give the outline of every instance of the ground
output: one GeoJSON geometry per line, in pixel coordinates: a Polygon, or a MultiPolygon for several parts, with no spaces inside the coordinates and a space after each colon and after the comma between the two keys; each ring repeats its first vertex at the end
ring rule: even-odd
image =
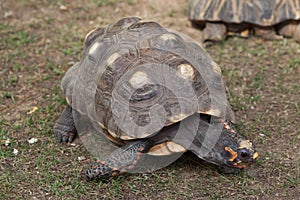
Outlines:
{"type": "Polygon", "coordinates": [[[138,16],[149,19],[153,19],[165,26],[184,33],[198,41],[200,31],[192,28],[187,18],[188,3],[184,0],[161,0],[129,0],[125,1],[113,0],[93,0],[88,2],[77,0],[69,1],[47,0],[1,0],[0,5],[0,121],[0,199],[225,199],[298,199],[300,190],[300,133],[299,129],[300,111],[300,46],[292,39],[285,39],[278,41],[266,41],[254,36],[248,39],[233,37],[206,48],[214,60],[220,65],[229,100],[236,114],[237,126],[241,133],[254,141],[260,154],[257,163],[238,175],[221,175],[211,166],[204,163],[190,153],[184,155],[170,166],[149,174],[137,174],[120,176],[108,183],[96,182],[87,182],[81,178],[80,172],[92,158],[81,144],[63,145],[56,142],[52,132],[52,127],[66,104],[60,90],[60,82],[67,69],[80,59],[84,37],[91,29],[107,24],[125,16],[138,16]],[[29,143],[28,140],[37,138],[37,142],[29,143]],[[84,156],[83,161],[77,158],[84,156]]]}

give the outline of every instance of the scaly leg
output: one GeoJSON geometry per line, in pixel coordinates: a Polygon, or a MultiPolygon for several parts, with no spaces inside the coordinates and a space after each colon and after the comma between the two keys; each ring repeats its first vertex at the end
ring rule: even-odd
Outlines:
{"type": "Polygon", "coordinates": [[[54,126],[53,131],[58,142],[72,142],[77,133],[73,117],[72,108],[69,106],[67,106],[64,110],[54,126]]]}
{"type": "Polygon", "coordinates": [[[280,26],[278,29],[279,34],[284,36],[287,37],[292,37],[298,42],[300,42],[300,23],[299,21],[295,21],[293,22],[292,22],[281,25],[280,26]]]}
{"type": "Polygon", "coordinates": [[[205,28],[203,29],[202,42],[209,41],[220,41],[224,39],[225,39],[227,30],[226,26],[222,23],[214,23],[206,22],[205,28]]]}
{"type": "Polygon", "coordinates": [[[263,39],[270,40],[279,40],[283,39],[283,36],[279,35],[277,35],[275,29],[270,27],[264,28],[266,27],[256,27],[254,28],[255,34],[256,35],[262,37],[263,39]]]}
{"type": "Polygon", "coordinates": [[[86,171],[86,176],[88,180],[99,179],[103,180],[107,180],[112,177],[116,176],[134,168],[134,167],[141,158],[141,154],[148,151],[148,149],[152,146],[152,142],[148,139],[144,139],[133,143],[131,143],[115,151],[111,154],[108,156],[110,157],[103,161],[98,161],[90,163],[89,167],[86,171]]]}

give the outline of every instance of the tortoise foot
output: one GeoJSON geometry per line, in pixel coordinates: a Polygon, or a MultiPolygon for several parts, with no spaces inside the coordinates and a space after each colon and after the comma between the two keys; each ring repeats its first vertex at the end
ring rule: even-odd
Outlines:
{"type": "Polygon", "coordinates": [[[77,134],[78,133],[70,132],[66,132],[59,130],[54,130],[54,132],[56,139],[59,143],[71,143],[74,139],[77,134]]]}
{"type": "Polygon", "coordinates": [[[67,106],[62,113],[60,117],[56,123],[53,130],[55,136],[58,142],[67,142],[71,143],[74,139],[77,133],[77,132],[73,118],[72,108],[69,106],[67,106]]]}

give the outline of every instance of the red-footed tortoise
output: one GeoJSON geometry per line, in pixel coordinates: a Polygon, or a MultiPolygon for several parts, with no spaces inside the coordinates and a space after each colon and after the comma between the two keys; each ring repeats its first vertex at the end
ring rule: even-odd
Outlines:
{"type": "Polygon", "coordinates": [[[83,117],[92,123],[93,127],[112,142],[121,147],[109,154],[105,160],[92,162],[86,172],[87,177],[91,179],[95,178],[106,179],[139,166],[141,171],[146,164],[142,158],[147,156],[159,158],[158,163],[147,163],[147,170],[174,155],[181,154],[186,151],[190,151],[194,153],[200,158],[221,167],[225,172],[238,171],[256,159],[258,155],[252,142],[243,138],[233,126],[234,116],[226,97],[219,67],[204,50],[195,42],[182,34],[166,29],[154,21],[144,21],[136,17],[122,19],[107,26],[92,31],[86,36],[82,60],[67,71],[62,81],[62,89],[68,104],[55,125],[54,132],[58,142],[71,142],[83,123],[79,120],[83,117]]]}
{"type": "Polygon", "coordinates": [[[207,40],[218,41],[223,40],[228,35],[238,35],[242,37],[248,37],[249,31],[253,30],[255,35],[261,36],[265,39],[280,39],[284,37],[293,37],[296,41],[300,42],[300,0],[189,0],[189,18],[195,26],[202,29],[201,41],[203,42],[207,40]]]}

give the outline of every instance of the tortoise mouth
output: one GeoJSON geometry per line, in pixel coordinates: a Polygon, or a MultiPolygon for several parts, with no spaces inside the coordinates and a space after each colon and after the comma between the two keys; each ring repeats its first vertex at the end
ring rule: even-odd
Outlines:
{"type": "Polygon", "coordinates": [[[248,167],[254,162],[256,158],[254,158],[252,162],[242,162],[241,160],[237,159],[235,159],[234,161],[230,161],[226,160],[224,163],[226,164],[217,167],[219,172],[221,173],[228,174],[234,174],[238,173],[244,169],[248,167]]]}

